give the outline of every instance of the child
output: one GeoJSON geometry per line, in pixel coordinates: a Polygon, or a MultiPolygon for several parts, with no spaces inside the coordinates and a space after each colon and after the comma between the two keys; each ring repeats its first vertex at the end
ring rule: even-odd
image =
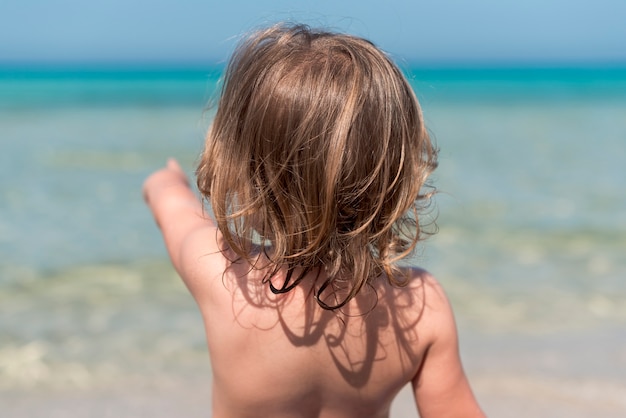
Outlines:
{"type": "Polygon", "coordinates": [[[210,200],[215,222],[207,216],[178,164],[173,160],[146,180],[143,194],[164,236],[170,259],[198,304],[204,320],[213,373],[213,417],[388,417],[391,402],[404,385],[411,381],[421,417],[482,417],[460,363],[454,318],[445,295],[433,277],[421,269],[398,267],[397,262],[410,253],[422,236],[418,216],[431,194],[422,194],[427,177],[436,166],[436,152],[426,132],[418,102],[403,75],[384,53],[364,39],[281,24],[252,35],[238,47],[228,66],[215,119],[209,131],[197,174],[197,184],[204,198],[210,200]]]}

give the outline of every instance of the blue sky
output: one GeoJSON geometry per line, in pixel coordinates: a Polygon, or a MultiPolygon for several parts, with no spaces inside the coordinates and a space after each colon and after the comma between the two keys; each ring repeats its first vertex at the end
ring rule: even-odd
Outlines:
{"type": "Polygon", "coordinates": [[[395,56],[411,62],[444,63],[617,63],[626,64],[626,0],[390,0],[386,1],[356,0],[224,0],[220,2],[209,0],[1,0],[0,5],[0,64],[69,63],[99,63],[176,64],[218,62],[225,60],[239,35],[249,29],[279,20],[294,20],[315,25],[322,25],[354,33],[368,38],[395,56]]]}

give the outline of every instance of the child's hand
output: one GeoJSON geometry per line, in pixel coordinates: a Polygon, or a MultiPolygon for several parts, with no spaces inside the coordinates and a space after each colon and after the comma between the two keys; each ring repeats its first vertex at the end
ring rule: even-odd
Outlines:
{"type": "Polygon", "coordinates": [[[145,181],[143,185],[143,198],[149,206],[154,196],[167,188],[183,185],[189,189],[189,181],[186,175],[176,160],[172,158],[169,158],[165,167],[152,173],[145,181]]]}
{"type": "Polygon", "coordinates": [[[187,177],[175,159],[169,159],[165,167],[156,171],[145,180],[143,187],[143,196],[155,220],[163,235],[167,250],[175,268],[191,290],[194,286],[187,281],[192,274],[189,270],[195,268],[196,261],[209,253],[219,253],[215,240],[216,232],[213,222],[205,216],[202,202],[191,188],[187,177]],[[202,239],[194,241],[194,237],[202,233],[202,239]],[[212,231],[207,234],[208,230],[212,231]]]}

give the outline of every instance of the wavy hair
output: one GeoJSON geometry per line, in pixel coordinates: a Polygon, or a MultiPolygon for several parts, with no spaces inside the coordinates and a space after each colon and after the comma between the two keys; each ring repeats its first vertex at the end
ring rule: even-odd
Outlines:
{"type": "Polygon", "coordinates": [[[325,271],[325,280],[316,287],[314,296],[323,309],[338,309],[354,297],[365,285],[384,274],[392,284],[403,285],[406,280],[396,262],[410,254],[424,233],[419,217],[434,192],[434,188],[425,186],[428,176],[437,167],[437,152],[425,128],[419,104],[407,80],[388,56],[368,41],[354,36],[313,29],[306,26],[281,24],[253,33],[240,43],[226,69],[216,115],[207,135],[205,147],[197,171],[197,184],[202,195],[210,201],[218,227],[231,249],[254,267],[261,248],[270,264],[266,279],[273,293],[287,292],[296,286],[309,271],[325,271]],[[281,287],[275,287],[270,280],[282,267],[288,270],[281,287]]]}

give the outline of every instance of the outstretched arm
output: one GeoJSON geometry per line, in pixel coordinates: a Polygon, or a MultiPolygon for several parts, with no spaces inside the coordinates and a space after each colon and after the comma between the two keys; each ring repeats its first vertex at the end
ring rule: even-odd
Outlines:
{"type": "Polygon", "coordinates": [[[458,338],[454,317],[447,298],[439,285],[432,279],[427,282],[425,314],[423,320],[428,326],[429,333],[432,337],[432,341],[426,352],[421,369],[412,382],[418,409],[422,418],[460,418],[464,417],[473,418],[484,418],[485,414],[481,410],[473,394],[463,369],[459,355],[458,338]]]}
{"type": "Polygon", "coordinates": [[[189,186],[189,182],[185,174],[179,165],[174,159],[170,159],[165,167],[155,172],[146,179],[143,188],[143,195],[147,205],[151,210],[157,224],[162,232],[166,247],[174,267],[189,287],[190,266],[186,261],[190,255],[197,256],[214,252],[215,245],[211,245],[211,236],[215,240],[215,225],[203,212],[203,205],[189,186]],[[206,240],[193,239],[199,234],[206,236],[206,240]]]}

